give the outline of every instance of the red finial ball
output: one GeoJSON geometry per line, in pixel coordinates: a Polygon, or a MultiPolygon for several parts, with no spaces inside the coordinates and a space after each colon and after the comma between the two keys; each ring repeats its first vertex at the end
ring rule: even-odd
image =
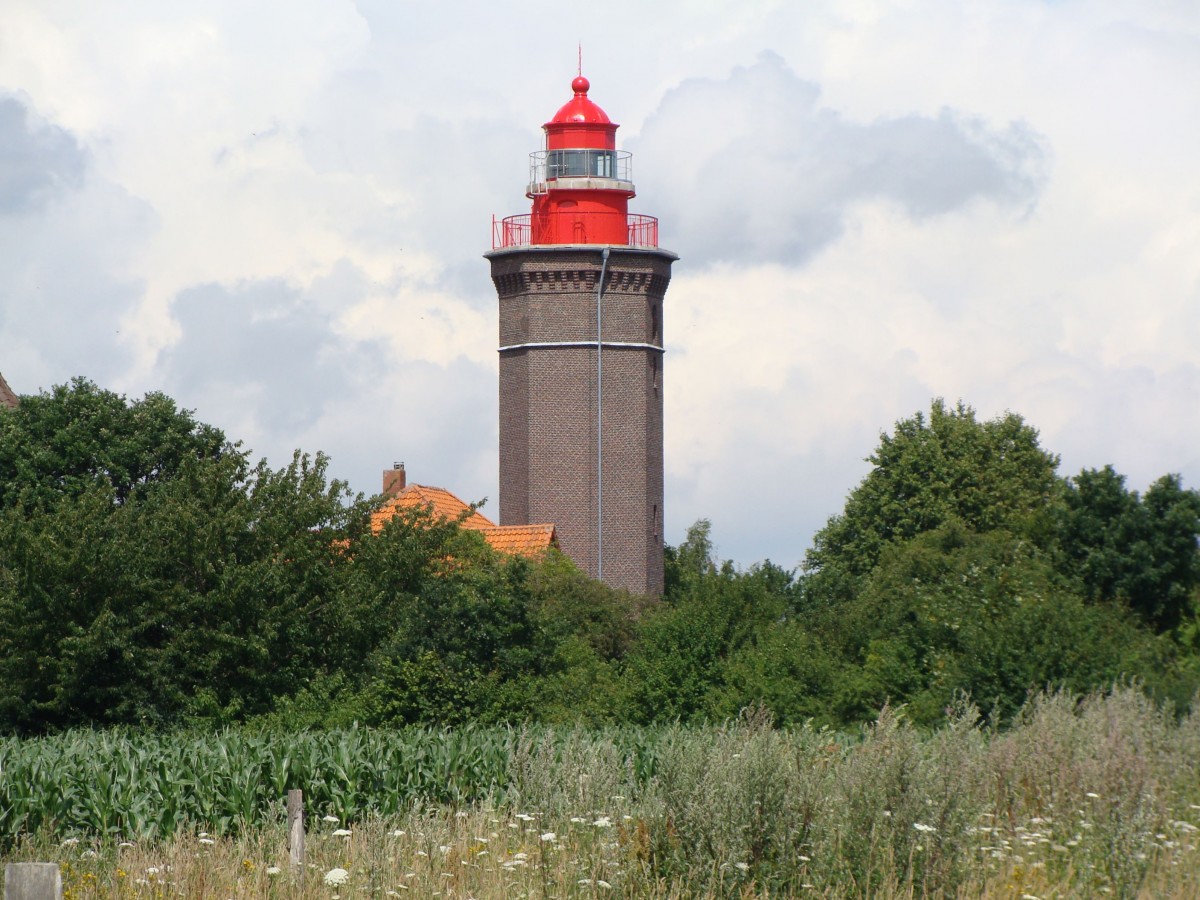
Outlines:
{"type": "Polygon", "coordinates": [[[587,94],[590,87],[590,83],[587,78],[579,74],[571,83],[571,87],[576,94],[587,94]]]}

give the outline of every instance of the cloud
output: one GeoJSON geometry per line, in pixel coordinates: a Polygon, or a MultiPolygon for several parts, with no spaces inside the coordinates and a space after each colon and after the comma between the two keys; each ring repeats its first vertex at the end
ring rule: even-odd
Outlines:
{"type": "Polygon", "coordinates": [[[170,305],[180,338],[158,355],[154,381],[202,420],[218,425],[253,452],[281,466],[296,448],[331,455],[334,475],[367,492],[378,490],[380,471],[395,461],[406,461],[413,478],[445,483],[475,500],[494,495],[496,398],[494,365],[484,317],[426,283],[398,273],[393,281],[379,284],[351,262],[344,260],[306,286],[280,279],[244,280],[231,285],[209,283],[182,290],[170,305]]]}
{"type": "Polygon", "coordinates": [[[671,247],[702,263],[724,260],[802,264],[842,235],[848,211],[857,203],[882,200],[892,203],[915,221],[946,214],[983,201],[1026,212],[1036,200],[1046,177],[1047,153],[1043,140],[1026,125],[1016,122],[999,131],[964,113],[946,108],[935,117],[912,114],[859,124],[819,105],[820,88],[793,75],[778,55],[767,53],[754,65],[736,68],[727,79],[689,79],[667,94],[634,143],[636,172],[646,173],[645,205],[663,219],[671,247]]]}
{"type": "Polygon", "coordinates": [[[80,186],[86,163],[86,154],[68,132],[41,119],[16,97],[0,96],[0,216],[29,211],[61,193],[80,186]]]}
{"type": "Polygon", "coordinates": [[[73,133],[40,117],[19,98],[0,97],[0,356],[13,389],[24,394],[67,381],[72,375],[83,374],[105,383],[116,379],[129,368],[131,352],[122,332],[141,295],[141,281],[132,264],[139,245],[154,228],[154,217],[146,205],[94,171],[89,156],[73,133]]]}

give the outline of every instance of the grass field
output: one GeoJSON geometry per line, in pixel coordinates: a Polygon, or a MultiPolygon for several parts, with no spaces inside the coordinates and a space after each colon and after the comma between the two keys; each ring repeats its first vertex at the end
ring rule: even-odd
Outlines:
{"type": "Polygon", "coordinates": [[[862,735],[846,736],[816,729],[773,730],[760,712],[723,727],[596,731],[581,729],[506,729],[453,732],[344,732],[273,737],[232,731],[213,736],[146,736],[91,733],[0,743],[0,852],[3,861],[59,861],[69,897],[761,897],[1200,897],[1200,720],[1161,713],[1132,688],[1084,699],[1052,694],[1033,700],[1015,726],[1000,732],[978,727],[970,706],[951,712],[944,727],[929,734],[907,726],[901,713],[887,710],[862,735]],[[309,800],[306,866],[290,868],[282,801],[287,787],[303,788],[309,800]]]}

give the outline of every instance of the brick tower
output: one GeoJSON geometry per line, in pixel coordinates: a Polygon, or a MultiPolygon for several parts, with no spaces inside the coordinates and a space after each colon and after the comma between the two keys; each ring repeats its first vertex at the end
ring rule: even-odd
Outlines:
{"type": "Polygon", "coordinates": [[[637,593],[661,594],[663,583],[663,299],[676,255],[658,247],[657,219],[627,213],[628,200],[635,196],[629,153],[616,150],[616,124],[588,97],[589,81],[581,75],[572,81],[573,96],[544,127],[545,149],[531,154],[530,182],[531,213],[494,221],[491,273],[499,298],[499,362],[500,524],[554,522],[561,548],[592,576],[637,593]]]}

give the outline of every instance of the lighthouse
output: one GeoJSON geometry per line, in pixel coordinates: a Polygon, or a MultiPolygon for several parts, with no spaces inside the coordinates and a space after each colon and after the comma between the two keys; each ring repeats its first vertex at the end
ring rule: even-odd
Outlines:
{"type": "Polygon", "coordinates": [[[589,96],[590,82],[581,74],[571,82],[572,96],[544,126],[545,147],[531,154],[527,190],[531,212],[493,221],[493,249],[487,254],[499,304],[499,516],[501,524],[554,523],[561,548],[584,570],[612,586],[643,594],[660,594],[663,587],[663,301],[676,255],[658,247],[658,219],[627,211],[634,194],[631,153],[616,149],[617,126],[589,96]]]}

